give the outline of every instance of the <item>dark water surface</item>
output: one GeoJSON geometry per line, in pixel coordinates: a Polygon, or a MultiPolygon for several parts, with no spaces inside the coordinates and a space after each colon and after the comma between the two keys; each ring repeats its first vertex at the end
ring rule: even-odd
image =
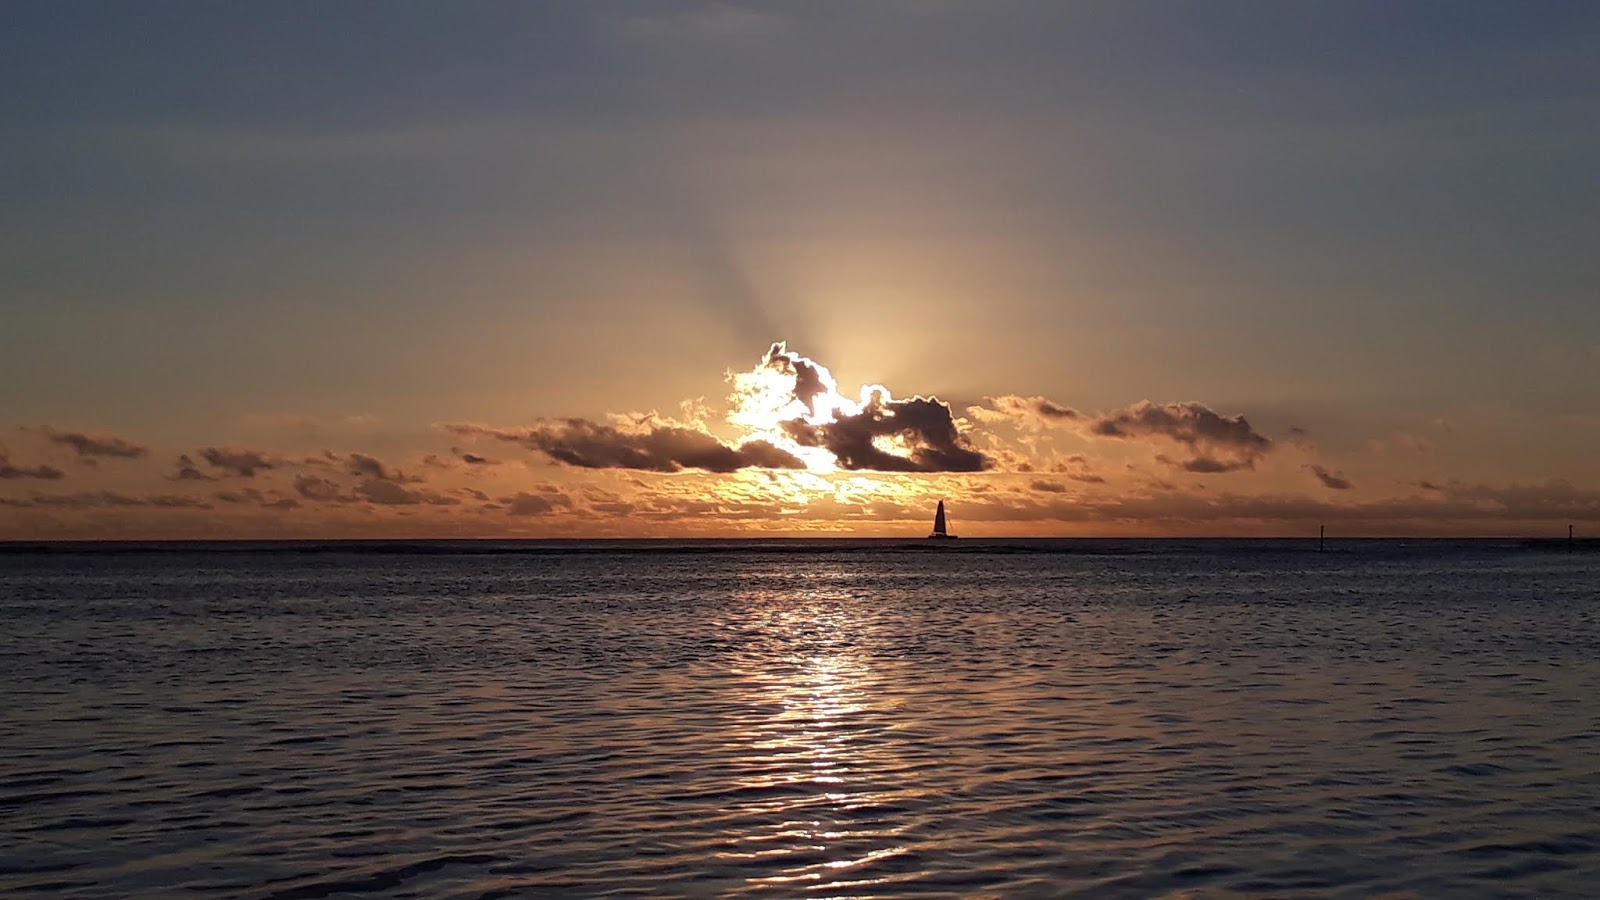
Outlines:
{"type": "Polygon", "coordinates": [[[1596,896],[1600,883],[1600,556],[1498,542],[1348,542],[1325,554],[1275,542],[963,542],[947,549],[873,541],[676,546],[499,544],[0,553],[0,895],[102,897],[542,896],[763,894],[804,897],[1265,895],[1596,896]]]}

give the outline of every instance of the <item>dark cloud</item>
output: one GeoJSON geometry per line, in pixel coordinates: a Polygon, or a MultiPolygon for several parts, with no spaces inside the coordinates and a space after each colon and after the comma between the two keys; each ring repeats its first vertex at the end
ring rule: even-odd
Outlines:
{"type": "Polygon", "coordinates": [[[169,480],[178,481],[212,481],[216,480],[213,476],[207,475],[200,470],[193,459],[187,455],[180,455],[176,463],[177,468],[174,473],[168,476],[169,480]]]}
{"type": "Polygon", "coordinates": [[[355,498],[344,494],[340,485],[331,480],[308,474],[300,474],[294,479],[293,486],[296,492],[303,498],[319,502],[350,502],[355,498]]]}
{"type": "Polygon", "coordinates": [[[499,465],[501,461],[469,452],[458,447],[452,447],[451,451],[456,457],[469,466],[490,466],[499,465]]]}
{"type": "Polygon", "coordinates": [[[549,514],[556,509],[555,501],[545,496],[518,492],[520,493],[501,500],[508,515],[520,516],[536,516],[549,514]]]}
{"type": "Polygon", "coordinates": [[[458,498],[427,492],[410,490],[393,481],[379,478],[368,478],[357,485],[354,492],[357,497],[368,502],[381,505],[410,505],[423,504],[444,506],[459,504],[458,498]]]}
{"type": "Polygon", "coordinates": [[[200,452],[201,457],[211,466],[241,477],[253,477],[258,470],[269,470],[275,467],[276,463],[272,458],[261,452],[248,449],[207,447],[200,452]]]}
{"type": "Polygon", "coordinates": [[[724,473],[750,467],[797,469],[805,467],[803,461],[765,441],[751,441],[735,448],[700,430],[671,425],[650,425],[639,431],[626,431],[578,417],[543,422],[526,429],[505,430],[467,424],[446,425],[448,431],[463,436],[480,435],[518,444],[540,452],[557,461],[584,468],[624,468],[673,473],[688,468],[724,473]]]}
{"type": "Polygon", "coordinates": [[[390,468],[374,457],[359,453],[351,453],[345,460],[346,469],[349,473],[364,478],[401,484],[408,483],[421,483],[424,479],[417,477],[409,477],[399,470],[390,468]]]}
{"type": "Polygon", "coordinates": [[[784,431],[799,444],[827,449],[844,469],[904,472],[972,472],[991,468],[991,460],[979,451],[970,447],[957,428],[948,405],[934,398],[915,397],[904,400],[888,400],[881,391],[874,393],[859,414],[839,415],[836,421],[821,425],[795,420],[783,424],[784,431]],[[878,439],[898,440],[897,452],[879,445],[878,439]]]}
{"type": "Polygon", "coordinates": [[[1353,488],[1353,484],[1340,473],[1334,473],[1320,465],[1312,464],[1307,467],[1324,487],[1334,490],[1349,490],[1353,488]]]}
{"type": "Polygon", "coordinates": [[[1192,458],[1176,464],[1188,471],[1206,473],[1229,472],[1254,467],[1256,461],[1273,447],[1272,440],[1256,431],[1242,415],[1232,417],[1221,415],[1202,404],[1192,402],[1158,404],[1142,401],[1127,408],[1097,416],[1089,426],[1089,433],[1099,436],[1120,439],[1158,438],[1172,441],[1191,449],[1192,458]]]}
{"type": "Polygon", "coordinates": [[[39,426],[38,431],[54,443],[69,447],[80,457],[138,458],[149,452],[147,447],[114,435],[91,435],[80,432],[63,431],[50,426],[39,426]]]}
{"type": "Polygon", "coordinates": [[[1226,473],[1252,467],[1253,463],[1249,461],[1224,461],[1206,456],[1199,456],[1185,460],[1176,460],[1166,456],[1158,454],[1156,459],[1160,462],[1188,472],[1200,474],[1226,473]]]}
{"type": "Polygon", "coordinates": [[[65,473],[59,469],[46,465],[40,465],[31,467],[14,465],[10,460],[8,453],[4,448],[0,446],[0,479],[21,479],[28,478],[44,480],[58,480],[65,477],[65,473]]]}
{"type": "Polygon", "coordinates": [[[364,501],[372,504],[390,506],[415,505],[450,506],[461,502],[457,498],[431,492],[409,489],[399,482],[385,478],[369,477],[362,480],[348,494],[343,486],[333,480],[303,472],[295,478],[293,484],[295,491],[301,498],[320,503],[350,504],[364,501]]]}

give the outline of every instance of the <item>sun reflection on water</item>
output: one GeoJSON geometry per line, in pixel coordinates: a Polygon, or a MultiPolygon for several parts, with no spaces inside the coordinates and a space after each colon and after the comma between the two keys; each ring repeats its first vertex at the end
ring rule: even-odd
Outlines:
{"type": "Polygon", "coordinates": [[[768,715],[753,727],[748,748],[761,775],[743,780],[740,788],[758,798],[769,822],[734,838],[740,849],[729,856],[787,861],[782,870],[751,880],[753,886],[809,884],[813,890],[864,888],[884,880],[855,870],[906,852],[898,837],[911,826],[903,812],[908,793],[901,784],[902,744],[895,734],[897,701],[874,669],[865,641],[861,601],[834,589],[807,594],[806,601],[777,611],[768,623],[769,638],[787,648],[781,662],[756,674],[768,715]]]}

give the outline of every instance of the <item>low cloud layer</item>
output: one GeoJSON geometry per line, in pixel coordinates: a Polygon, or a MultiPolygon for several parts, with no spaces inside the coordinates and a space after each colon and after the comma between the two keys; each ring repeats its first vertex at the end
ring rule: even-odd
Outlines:
{"type": "Polygon", "coordinates": [[[92,435],[81,432],[60,430],[50,426],[41,426],[38,430],[52,443],[70,448],[80,458],[115,458],[132,459],[142,457],[148,452],[147,446],[113,435],[92,435]]]}
{"type": "Polygon", "coordinates": [[[1273,448],[1273,442],[1253,428],[1243,415],[1227,416],[1219,414],[1202,404],[1191,402],[1156,404],[1149,401],[1142,401],[1126,408],[1096,417],[1088,429],[1096,436],[1119,439],[1162,438],[1189,448],[1192,457],[1174,464],[1188,471],[1206,473],[1228,472],[1253,467],[1259,458],[1273,448]]]}
{"type": "Polygon", "coordinates": [[[24,479],[57,480],[64,478],[66,474],[61,470],[48,465],[19,465],[12,462],[7,448],[0,446],[0,479],[24,479]]]}
{"type": "Polygon", "coordinates": [[[227,447],[209,447],[200,451],[201,456],[210,466],[240,477],[253,478],[258,471],[273,469],[277,463],[267,455],[259,451],[227,447]]]}
{"type": "Polygon", "coordinates": [[[1012,523],[1000,533],[1304,533],[1304,523],[1344,522],[1351,531],[1406,533],[1536,532],[1546,522],[1600,522],[1600,493],[1564,482],[1498,486],[1449,480],[1447,472],[1395,471],[1399,454],[1357,442],[1327,456],[1301,433],[1274,442],[1242,415],[1197,402],[1154,402],[1092,412],[1040,396],[1003,395],[969,407],[961,417],[942,399],[917,394],[899,400],[883,385],[869,384],[847,397],[828,368],[779,343],[748,370],[729,373],[726,408],[690,399],[675,412],[537,419],[517,427],[453,423],[410,445],[401,433],[370,435],[361,448],[328,447],[326,432],[282,438],[259,449],[220,442],[199,450],[161,449],[159,462],[136,462],[153,454],[141,444],[101,433],[17,426],[21,463],[0,446],[0,536],[164,534],[240,536],[309,534],[446,536],[785,533],[903,530],[923,531],[934,502],[946,500],[959,523],[1012,523]],[[66,478],[63,461],[71,461],[72,492],[49,493],[41,483],[66,478]],[[116,465],[87,466],[102,458],[129,460],[116,465]],[[1339,466],[1359,471],[1359,486],[1339,466]]]}
{"type": "Polygon", "coordinates": [[[1312,464],[1307,467],[1323,486],[1332,490],[1351,490],[1355,486],[1340,473],[1335,473],[1320,465],[1312,464]]]}
{"type": "Polygon", "coordinates": [[[445,427],[452,433],[464,437],[480,436],[521,445],[572,466],[595,469],[618,468],[670,473],[688,469],[727,473],[750,467],[782,469],[804,469],[805,462],[763,440],[753,440],[733,447],[700,430],[673,425],[650,425],[637,432],[580,418],[567,418],[543,422],[524,429],[499,429],[470,424],[453,424],[445,427]]]}
{"type": "Polygon", "coordinates": [[[1025,429],[1064,427],[1090,438],[1148,442],[1158,446],[1175,444],[1187,451],[1181,458],[1159,453],[1155,459],[1171,467],[1198,474],[1218,474],[1253,469],[1259,460],[1275,448],[1274,441],[1256,430],[1243,415],[1224,415],[1198,402],[1155,403],[1145,400],[1121,409],[1089,414],[1039,396],[1004,395],[990,398],[987,405],[971,408],[975,418],[988,423],[1006,422],[1025,429]]]}

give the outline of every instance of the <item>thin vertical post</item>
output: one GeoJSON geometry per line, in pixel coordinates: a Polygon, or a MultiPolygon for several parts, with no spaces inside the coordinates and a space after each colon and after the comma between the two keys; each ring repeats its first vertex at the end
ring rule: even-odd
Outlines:
{"type": "Polygon", "coordinates": [[[1318,552],[1325,552],[1325,525],[1319,525],[1319,535],[1318,552]]]}
{"type": "Polygon", "coordinates": [[[1567,545],[1568,552],[1571,553],[1574,549],[1574,526],[1569,523],[1569,531],[1567,545]]]}

